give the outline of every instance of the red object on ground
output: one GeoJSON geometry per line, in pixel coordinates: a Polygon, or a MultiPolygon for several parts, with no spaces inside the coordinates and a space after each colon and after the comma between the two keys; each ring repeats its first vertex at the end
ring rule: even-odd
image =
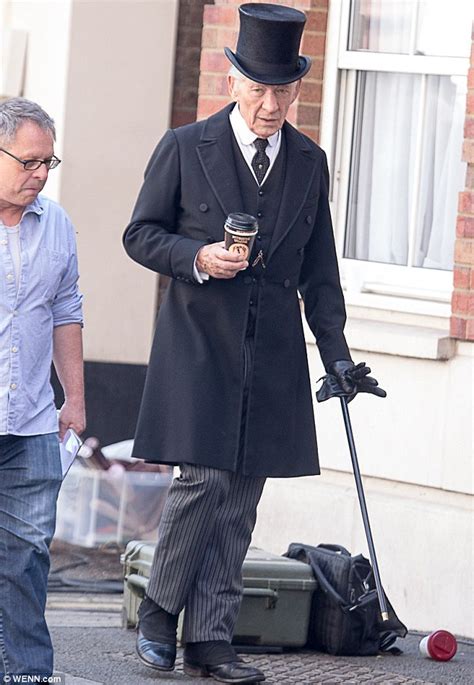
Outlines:
{"type": "Polygon", "coordinates": [[[443,630],[437,630],[421,640],[419,648],[422,655],[438,661],[448,661],[456,654],[457,648],[457,642],[455,637],[450,632],[443,630]]]}

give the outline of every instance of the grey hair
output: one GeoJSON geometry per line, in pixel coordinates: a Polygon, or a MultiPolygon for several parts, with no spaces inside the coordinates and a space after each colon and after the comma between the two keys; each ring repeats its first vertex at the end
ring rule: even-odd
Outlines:
{"type": "Polygon", "coordinates": [[[56,140],[56,133],[54,121],[38,104],[25,98],[20,97],[16,97],[4,101],[0,103],[0,137],[4,143],[10,143],[15,137],[17,131],[21,125],[29,121],[33,122],[42,129],[51,133],[53,140],[56,140]]]}
{"type": "Polygon", "coordinates": [[[232,64],[229,69],[228,72],[228,76],[230,76],[240,80],[244,80],[246,77],[232,64]]]}

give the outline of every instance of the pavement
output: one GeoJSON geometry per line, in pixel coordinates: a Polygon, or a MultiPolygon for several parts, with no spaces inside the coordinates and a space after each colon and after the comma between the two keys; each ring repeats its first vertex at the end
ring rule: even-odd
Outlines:
{"type": "MultiPolygon", "coordinates": [[[[144,685],[150,683],[157,685],[174,685],[181,683],[209,685],[210,678],[189,678],[182,671],[182,651],[178,650],[176,668],[172,673],[162,674],[147,668],[138,661],[135,652],[136,632],[122,627],[122,594],[84,591],[79,588],[72,592],[56,583],[48,597],[47,618],[55,650],[55,674],[61,675],[61,685],[144,685]]],[[[404,640],[398,640],[397,644],[404,652],[400,655],[389,655],[370,657],[335,657],[314,651],[298,650],[275,653],[241,654],[245,660],[263,670],[266,675],[265,683],[283,685],[297,683],[302,685],[343,683],[348,684],[371,683],[418,685],[474,685],[474,641],[458,638],[458,653],[451,661],[443,663],[424,658],[419,654],[418,645],[424,634],[411,631],[404,640]]],[[[53,545],[53,570],[64,568],[68,557],[70,568],[61,576],[73,576],[87,583],[93,580],[118,581],[121,573],[117,550],[73,550],[53,545]],[[75,557],[94,559],[93,565],[79,564],[72,568],[75,557]]]]}

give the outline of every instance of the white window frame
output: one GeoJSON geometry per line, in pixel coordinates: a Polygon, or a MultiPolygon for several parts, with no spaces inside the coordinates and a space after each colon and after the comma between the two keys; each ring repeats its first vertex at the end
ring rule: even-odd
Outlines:
{"type": "MultiPolygon", "coordinates": [[[[329,6],[323,89],[323,104],[321,122],[321,144],[327,155],[332,178],[330,202],[346,300],[348,304],[382,307],[449,317],[453,277],[452,272],[342,258],[349,185],[349,177],[357,71],[380,71],[417,74],[468,75],[469,58],[400,55],[351,51],[347,50],[350,16],[350,0],[331,0],[329,6]],[[377,61],[374,70],[374,56],[377,61]]],[[[453,241],[456,232],[453,226],[453,241]]]]}

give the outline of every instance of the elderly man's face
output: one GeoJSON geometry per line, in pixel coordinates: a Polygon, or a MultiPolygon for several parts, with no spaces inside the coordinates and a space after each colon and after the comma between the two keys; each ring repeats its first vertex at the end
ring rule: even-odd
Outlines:
{"type": "Polygon", "coordinates": [[[278,131],[283,125],[289,108],[298,95],[300,87],[300,81],[284,85],[266,85],[257,83],[246,78],[238,78],[228,75],[229,94],[239,105],[240,112],[249,128],[258,138],[267,138],[278,131]]]}
{"type": "MultiPolygon", "coordinates": [[[[4,153],[0,151],[0,208],[11,209],[25,207],[34,201],[43,188],[48,178],[48,170],[43,163],[38,170],[25,170],[21,163],[4,153]]],[[[0,138],[0,146],[22,160],[35,159],[43,160],[51,158],[54,151],[54,142],[50,132],[44,130],[33,122],[27,121],[19,127],[13,140],[5,144],[0,138]]]]}

